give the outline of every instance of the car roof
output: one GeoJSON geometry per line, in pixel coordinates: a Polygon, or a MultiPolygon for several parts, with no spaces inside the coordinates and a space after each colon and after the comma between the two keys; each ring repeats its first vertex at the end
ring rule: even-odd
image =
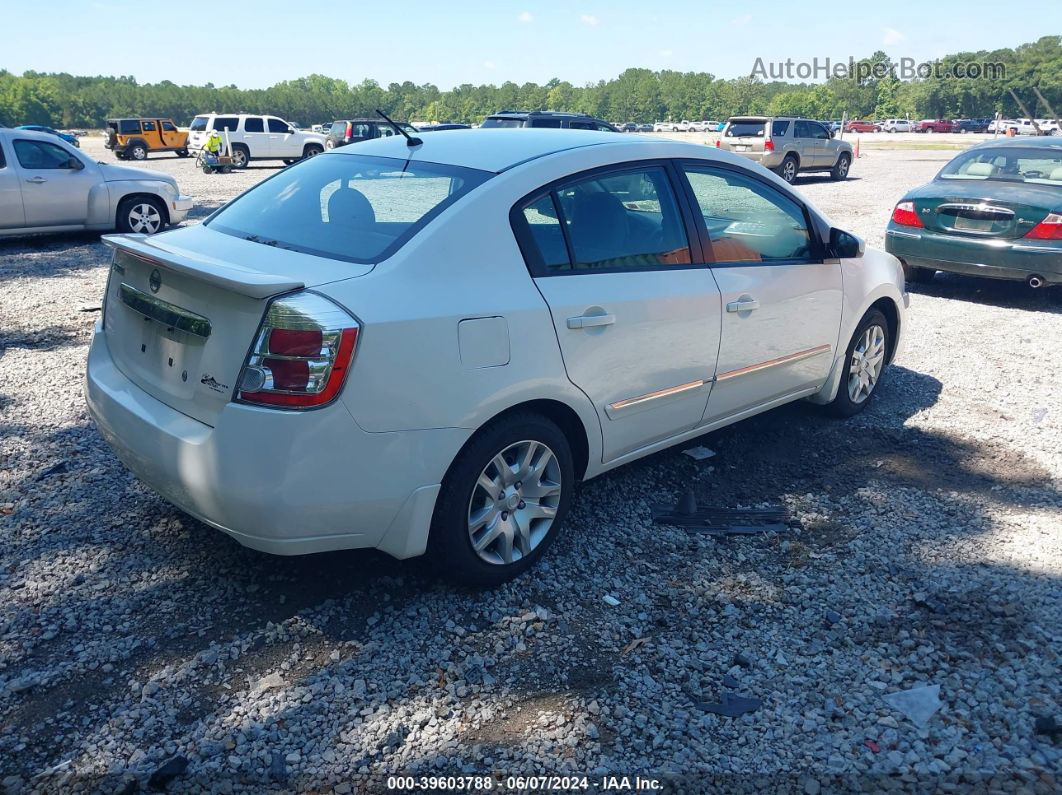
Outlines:
{"type": "Polygon", "coordinates": [[[1057,139],[1053,136],[1035,137],[1024,136],[1022,137],[1003,137],[987,141],[970,148],[972,149],[991,148],[1020,148],[1039,147],[1062,150],[1062,139],[1057,139]]]}
{"type": "MultiPolygon", "coordinates": [[[[328,152],[323,156],[362,155],[440,163],[498,173],[532,160],[561,152],[594,146],[626,147],[621,158],[631,160],[668,157],[693,157],[704,159],[708,149],[702,145],[633,134],[619,135],[615,133],[583,130],[578,131],[542,128],[481,128],[439,131],[425,138],[422,146],[408,147],[404,137],[393,136],[356,143],[328,152]]],[[[712,159],[748,166],[748,160],[736,155],[711,148],[712,159]]]]}
{"type": "MultiPolygon", "coordinates": [[[[8,133],[21,139],[32,140],[37,140],[52,143],[56,143],[56,137],[50,133],[34,129],[12,128],[10,129],[2,128],[8,133]]],[[[59,141],[65,142],[60,137],[59,141]]]]}

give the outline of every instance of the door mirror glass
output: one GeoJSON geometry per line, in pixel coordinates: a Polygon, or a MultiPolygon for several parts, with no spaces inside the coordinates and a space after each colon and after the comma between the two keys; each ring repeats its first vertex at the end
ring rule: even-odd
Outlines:
{"type": "Polygon", "coordinates": [[[857,236],[837,228],[832,228],[830,232],[830,239],[829,243],[830,255],[833,258],[845,259],[861,257],[865,251],[865,242],[857,236]]]}
{"type": "Polygon", "coordinates": [[[78,158],[71,157],[68,162],[67,167],[72,170],[77,171],[83,170],[84,166],[82,162],[78,158]]]}

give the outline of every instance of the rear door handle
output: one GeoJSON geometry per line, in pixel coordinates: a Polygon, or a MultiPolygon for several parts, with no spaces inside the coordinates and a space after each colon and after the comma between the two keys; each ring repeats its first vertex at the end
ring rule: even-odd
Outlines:
{"type": "Polygon", "coordinates": [[[26,180],[27,183],[36,184],[44,184],[47,180],[39,176],[34,177],[26,180]]]}
{"type": "Polygon", "coordinates": [[[754,310],[759,308],[760,305],[758,300],[754,299],[741,299],[736,301],[730,302],[726,305],[727,312],[734,313],[754,310]]]}
{"type": "Polygon", "coordinates": [[[611,325],[615,323],[617,318],[612,314],[604,314],[602,315],[588,315],[573,317],[567,319],[567,327],[570,329],[578,329],[611,325]]]}

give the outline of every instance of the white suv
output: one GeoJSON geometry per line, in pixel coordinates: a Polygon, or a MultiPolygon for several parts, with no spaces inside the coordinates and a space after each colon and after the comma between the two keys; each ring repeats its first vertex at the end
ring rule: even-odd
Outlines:
{"type": "Polygon", "coordinates": [[[906,133],[913,132],[915,128],[915,123],[908,119],[887,119],[882,125],[882,131],[889,133],[906,133]]]}
{"type": "Polygon", "coordinates": [[[330,151],[266,179],[200,224],[148,238],[127,235],[108,238],[116,253],[89,356],[85,395],[96,426],[124,463],[169,501],[250,547],[283,555],[372,546],[402,559],[429,552],[442,574],[477,583],[501,583],[530,567],[556,536],[579,481],[792,400],[807,398],[848,417],[865,408],[900,343],[906,302],[900,261],[839,230],[784,181],[748,159],[699,144],[555,128],[434,132],[415,145],[396,135],[330,151]]]}
{"type": "Polygon", "coordinates": [[[201,149],[205,144],[212,130],[216,130],[225,138],[224,130],[228,130],[228,138],[232,148],[232,154],[236,167],[243,168],[252,160],[283,160],[287,165],[305,157],[311,157],[324,151],[326,137],[321,134],[296,129],[293,125],[275,116],[212,113],[196,116],[189,127],[189,149],[201,149]]]}

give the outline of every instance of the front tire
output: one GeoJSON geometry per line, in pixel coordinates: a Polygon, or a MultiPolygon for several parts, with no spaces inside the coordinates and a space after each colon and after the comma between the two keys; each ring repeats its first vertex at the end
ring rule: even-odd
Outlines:
{"type": "Polygon", "coordinates": [[[180,149],[176,151],[177,158],[185,158],[189,156],[189,152],[188,149],[180,149]]]}
{"type": "Polygon", "coordinates": [[[314,144],[308,144],[304,149],[303,159],[306,159],[314,157],[320,154],[324,151],[320,145],[314,144]]]}
{"type": "Polygon", "coordinates": [[[161,200],[153,197],[132,197],[124,200],[120,203],[117,216],[117,228],[120,233],[141,233],[151,235],[163,230],[167,223],[166,209],[161,200]]]}
{"type": "Polygon", "coordinates": [[[872,397],[883,376],[890,344],[889,327],[884,315],[878,309],[871,309],[862,318],[846,350],[843,366],[842,376],[837,395],[829,405],[829,410],[837,417],[850,417],[862,411],[872,397]]]}
{"type": "Polygon", "coordinates": [[[840,181],[846,179],[851,165],[851,159],[848,154],[842,153],[838,158],[837,162],[830,173],[831,179],[835,181],[840,181]]]}
{"type": "Polygon", "coordinates": [[[521,413],[502,418],[480,430],[459,454],[445,476],[432,521],[429,544],[434,566],[447,578],[468,585],[497,586],[525,572],[540,558],[556,537],[567,512],[575,484],[574,464],[569,442],[557,424],[537,414],[521,413]]]}

